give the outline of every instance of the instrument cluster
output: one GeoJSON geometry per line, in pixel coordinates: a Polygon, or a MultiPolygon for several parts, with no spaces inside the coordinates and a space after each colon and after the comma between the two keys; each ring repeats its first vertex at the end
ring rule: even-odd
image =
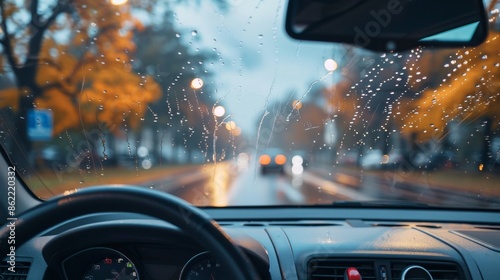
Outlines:
{"type": "Polygon", "coordinates": [[[164,279],[176,279],[185,280],[208,279],[212,280],[219,279],[224,279],[224,268],[209,251],[197,252],[190,250],[184,250],[164,248],[157,248],[140,245],[141,246],[125,246],[118,248],[114,246],[106,247],[94,247],[82,250],[70,256],[63,261],[62,266],[64,275],[66,279],[74,279],[93,280],[104,279],[127,280],[164,279]]]}

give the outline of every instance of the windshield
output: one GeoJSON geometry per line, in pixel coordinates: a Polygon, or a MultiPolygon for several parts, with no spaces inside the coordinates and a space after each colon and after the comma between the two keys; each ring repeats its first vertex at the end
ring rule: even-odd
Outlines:
{"type": "Polygon", "coordinates": [[[476,48],[444,49],[417,48],[403,53],[377,53],[342,44],[295,41],[284,32],[285,1],[230,0],[192,1],[91,0],[85,1],[29,1],[1,0],[0,113],[0,138],[2,147],[23,180],[34,194],[43,199],[84,187],[109,184],[131,184],[168,192],[199,206],[325,204],[341,201],[392,201],[412,204],[416,202],[442,207],[500,208],[500,47],[498,11],[496,1],[486,4],[490,13],[490,33],[486,42],[476,48]]]}

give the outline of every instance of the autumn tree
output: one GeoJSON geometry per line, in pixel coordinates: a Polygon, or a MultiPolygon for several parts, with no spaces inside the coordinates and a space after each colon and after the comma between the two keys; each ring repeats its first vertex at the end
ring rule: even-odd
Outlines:
{"type": "Polygon", "coordinates": [[[321,88],[313,88],[308,94],[301,99],[293,94],[290,95],[282,100],[272,101],[266,108],[266,114],[257,120],[259,135],[259,149],[264,149],[268,147],[279,147],[288,151],[299,150],[303,150],[309,152],[312,156],[323,147],[324,139],[324,125],[327,119],[327,115],[322,107],[316,104],[321,102],[321,88]]]}
{"type": "Polygon", "coordinates": [[[352,150],[361,155],[372,149],[377,149],[387,154],[392,150],[400,148],[399,136],[393,132],[395,124],[395,110],[403,100],[414,95],[406,81],[409,73],[405,70],[404,57],[397,54],[387,54],[373,53],[356,49],[348,52],[344,59],[340,60],[339,67],[341,72],[335,84],[323,90],[323,95],[327,102],[325,106],[330,115],[331,123],[333,127],[335,141],[334,150],[338,155],[340,161],[347,151],[352,150]]]}
{"type": "MultiPolygon", "coordinates": [[[[130,5],[115,6],[108,2],[98,1],[55,1],[50,3],[35,0],[31,1],[0,1],[2,38],[0,39],[3,55],[2,71],[13,75],[17,88],[5,88],[0,93],[0,105],[17,111],[17,132],[21,148],[29,152],[32,144],[27,134],[27,112],[32,109],[50,109],[54,116],[54,136],[68,129],[80,128],[85,132],[91,126],[98,126],[110,132],[117,132],[123,123],[135,127],[146,111],[147,104],[157,100],[161,94],[160,88],[152,77],[136,75],[133,68],[133,56],[136,46],[132,39],[135,31],[142,28],[141,22],[132,16],[130,5]]],[[[145,10],[151,7],[141,6],[145,10]]]]}
{"type": "MultiPolygon", "coordinates": [[[[302,103],[299,108],[294,109],[295,118],[290,120],[289,128],[285,134],[288,139],[293,139],[293,149],[299,149],[315,153],[323,149],[325,129],[325,124],[327,121],[327,114],[324,109],[313,102],[310,101],[302,103]]],[[[293,105],[293,103],[288,105],[293,105]]]]}
{"type": "Polygon", "coordinates": [[[357,141],[355,138],[355,134],[346,134],[347,131],[351,129],[355,123],[359,123],[356,117],[356,113],[359,108],[357,94],[351,92],[351,88],[353,85],[347,80],[342,80],[334,85],[324,89],[324,95],[327,101],[327,108],[330,113],[330,116],[337,132],[338,132],[336,138],[341,135],[346,135],[341,139],[336,139],[336,150],[344,147],[343,142],[353,143],[357,141]],[[352,139],[346,139],[349,135],[352,139]]]}
{"type": "MultiPolygon", "coordinates": [[[[499,31],[500,25],[498,14],[494,14],[499,5],[497,0],[489,1],[487,11],[491,12],[489,19],[489,27],[490,33],[485,42],[474,48],[465,48],[453,50],[442,50],[422,49],[414,53],[413,59],[409,60],[407,66],[410,72],[409,78],[417,95],[414,99],[400,108],[401,117],[398,123],[407,139],[413,142],[422,143],[433,141],[442,146],[448,146],[453,145],[449,139],[452,132],[452,123],[464,135],[464,127],[476,126],[475,133],[476,138],[481,139],[476,145],[480,147],[480,159],[474,163],[474,170],[479,166],[485,167],[492,164],[491,144],[495,131],[498,126],[498,115],[500,85],[498,81],[498,77],[500,70],[500,61],[497,56],[500,45],[499,31]]],[[[466,149],[462,149],[461,153],[470,154],[466,149]]],[[[470,158],[466,162],[473,162],[470,158]]]]}
{"type": "Polygon", "coordinates": [[[449,75],[437,87],[424,90],[419,98],[409,105],[411,109],[403,119],[402,129],[406,135],[416,134],[420,142],[432,139],[441,139],[449,133],[448,125],[454,121],[460,123],[481,123],[484,128],[483,136],[481,163],[486,164],[490,162],[488,154],[493,131],[498,124],[500,101],[500,84],[497,78],[500,74],[500,61],[498,57],[498,49],[500,49],[500,33],[492,30],[485,43],[475,48],[459,50],[453,55],[452,63],[443,65],[442,69],[449,75]]]}

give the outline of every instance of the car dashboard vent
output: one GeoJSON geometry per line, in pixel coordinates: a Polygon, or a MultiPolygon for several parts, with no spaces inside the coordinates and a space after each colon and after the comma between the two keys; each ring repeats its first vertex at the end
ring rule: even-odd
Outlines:
{"type": "Polygon", "coordinates": [[[443,261],[412,260],[368,259],[350,259],[335,257],[317,257],[310,260],[307,267],[308,280],[323,280],[328,279],[339,280],[343,280],[345,271],[352,267],[357,269],[363,280],[385,279],[400,280],[405,269],[412,267],[420,267],[428,271],[434,280],[462,280],[466,279],[460,266],[453,262],[443,261]],[[385,275],[389,276],[388,279],[385,275]]]}
{"type": "Polygon", "coordinates": [[[392,262],[391,267],[391,275],[393,280],[401,280],[401,276],[404,269],[410,266],[420,266],[427,270],[430,273],[434,280],[458,280],[465,279],[461,270],[458,265],[448,262],[417,261],[405,261],[401,262],[399,261],[397,262],[392,262]]]}
{"type": "Polygon", "coordinates": [[[316,258],[310,260],[308,264],[308,279],[313,280],[322,280],[326,279],[339,280],[343,280],[345,271],[350,267],[354,267],[358,270],[361,275],[363,280],[375,280],[374,262],[356,259],[350,260],[346,259],[320,258],[316,258]]]}
{"type": "Polygon", "coordinates": [[[30,262],[16,262],[14,271],[9,270],[10,266],[7,262],[1,262],[0,265],[0,279],[5,280],[23,280],[27,279],[28,272],[31,264],[30,262]]]}

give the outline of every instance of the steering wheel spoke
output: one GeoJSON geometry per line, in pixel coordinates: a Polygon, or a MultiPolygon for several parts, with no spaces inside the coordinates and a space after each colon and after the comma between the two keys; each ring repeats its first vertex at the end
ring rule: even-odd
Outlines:
{"type": "MultiPolygon", "coordinates": [[[[223,263],[227,266],[229,279],[259,279],[257,272],[249,260],[217,223],[204,212],[181,199],[166,193],[145,188],[130,186],[103,186],[83,189],[71,194],[58,196],[44,202],[38,206],[20,215],[16,222],[16,243],[17,247],[46,230],[67,220],[83,215],[108,212],[130,212],[147,215],[170,223],[178,227],[188,235],[195,237],[223,263]]],[[[8,243],[9,231],[8,226],[3,226],[0,230],[0,253],[5,256],[8,252],[9,247],[8,243]]]]}

